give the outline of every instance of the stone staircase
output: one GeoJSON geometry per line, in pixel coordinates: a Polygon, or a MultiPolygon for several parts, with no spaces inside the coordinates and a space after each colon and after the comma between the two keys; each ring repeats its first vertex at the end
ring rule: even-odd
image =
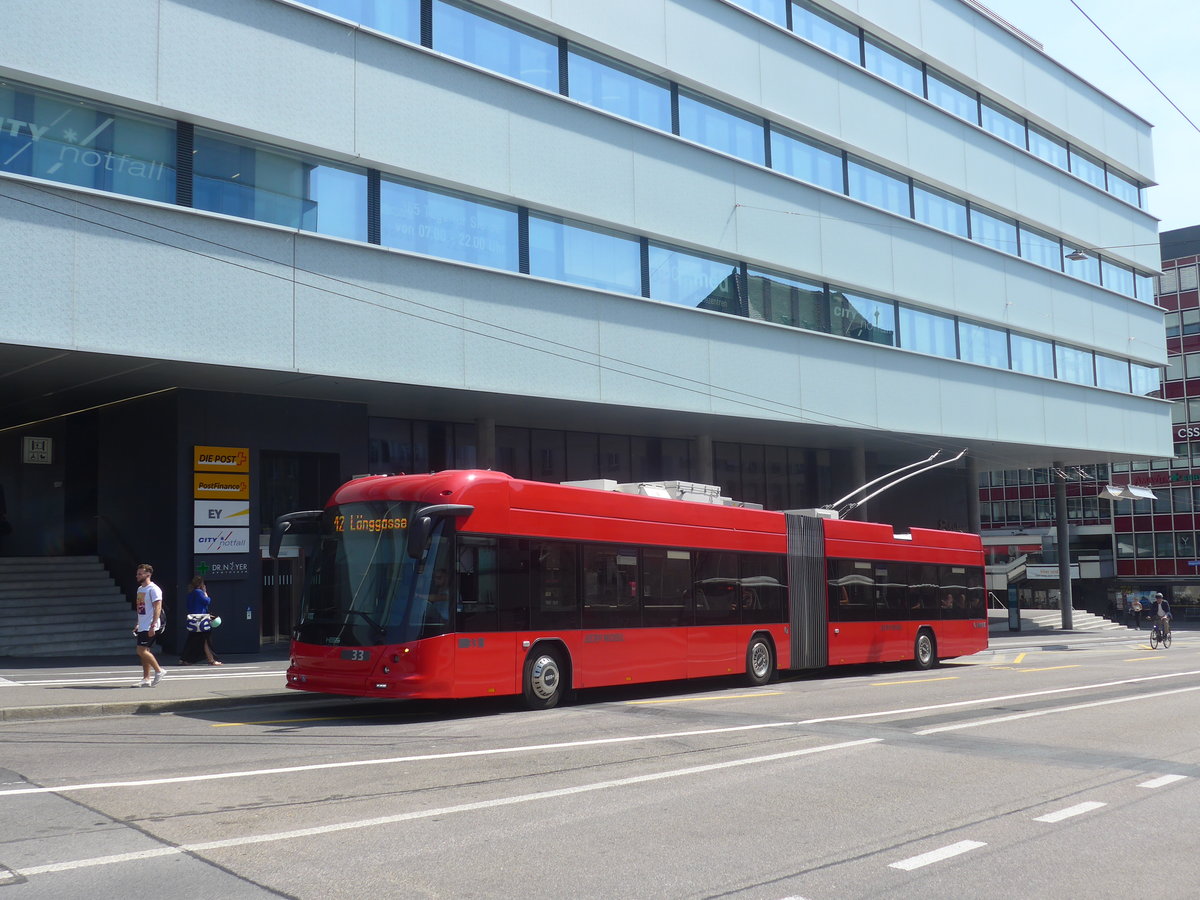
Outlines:
{"type": "Polygon", "coordinates": [[[121,594],[115,582],[98,558],[93,557],[0,557],[0,657],[64,657],[133,654],[132,633],[135,617],[130,599],[121,594]]]}
{"type": "MultiPolygon", "coordinates": [[[[1058,610],[1032,609],[1021,609],[1020,614],[1022,632],[1061,630],[1062,622],[1062,613],[1058,610]]],[[[1129,630],[1127,626],[1113,622],[1103,617],[1083,610],[1075,609],[1072,613],[1072,632],[1119,632],[1129,630]]],[[[991,609],[989,613],[989,631],[994,633],[1008,632],[1008,611],[991,609]]]]}

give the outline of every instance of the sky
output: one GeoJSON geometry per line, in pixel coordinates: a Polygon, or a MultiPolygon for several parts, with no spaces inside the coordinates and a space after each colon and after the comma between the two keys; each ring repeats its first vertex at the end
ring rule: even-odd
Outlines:
{"type": "MultiPolygon", "coordinates": [[[[1200,224],[1200,133],[1123,57],[1070,0],[982,0],[985,6],[1042,44],[1049,56],[1152,124],[1156,186],[1148,190],[1147,210],[1161,220],[1161,232],[1200,224]]],[[[1198,127],[1200,116],[1200,0],[1074,0],[1198,127]]]]}

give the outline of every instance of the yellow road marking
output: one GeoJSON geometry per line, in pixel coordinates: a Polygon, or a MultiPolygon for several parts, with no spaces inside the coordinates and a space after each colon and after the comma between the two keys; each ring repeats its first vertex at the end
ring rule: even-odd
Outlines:
{"type": "Polygon", "coordinates": [[[1036,668],[1027,668],[1019,669],[1016,671],[1025,672],[1033,672],[1048,671],[1058,669],[1072,668],[1079,667],[1079,665],[1064,665],[1059,666],[1036,668]]]}
{"type": "Polygon", "coordinates": [[[1013,664],[1014,665],[1020,664],[1027,654],[1024,652],[1022,652],[1014,659],[1013,664]]]}
{"type": "Polygon", "coordinates": [[[671,703],[700,702],[716,700],[753,698],[783,694],[783,691],[767,691],[748,694],[690,698],[677,698],[657,700],[629,701],[628,705],[642,705],[671,703]]]}
{"type": "Polygon", "coordinates": [[[1152,656],[1133,658],[1126,659],[1125,661],[1141,661],[1154,659],[1158,659],[1162,658],[1161,655],[1157,655],[1152,656]]]}
{"type": "Polygon", "coordinates": [[[902,681],[887,682],[873,683],[872,686],[888,686],[895,685],[916,684],[948,680],[956,680],[959,676],[943,676],[939,677],[920,679],[913,679],[902,681]]]}

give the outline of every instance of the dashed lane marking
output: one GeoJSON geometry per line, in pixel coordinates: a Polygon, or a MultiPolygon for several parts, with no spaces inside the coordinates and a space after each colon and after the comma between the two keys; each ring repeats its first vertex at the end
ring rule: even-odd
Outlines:
{"type": "Polygon", "coordinates": [[[1107,805],[1105,802],[1090,801],[1078,804],[1074,806],[1035,818],[1034,821],[1050,823],[1056,823],[1072,817],[1096,810],[1107,805]]]}
{"type": "Polygon", "coordinates": [[[1176,774],[1168,774],[1139,784],[1138,786],[1142,788],[1153,789],[1161,787],[1181,780],[1185,780],[1187,776],[1176,774]]]}
{"type": "Polygon", "coordinates": [[[966,852],[986,846],[985,842],[965,840],[922,854],[889,864],[889,867],[909,871],[954,857],[966,852]]]}

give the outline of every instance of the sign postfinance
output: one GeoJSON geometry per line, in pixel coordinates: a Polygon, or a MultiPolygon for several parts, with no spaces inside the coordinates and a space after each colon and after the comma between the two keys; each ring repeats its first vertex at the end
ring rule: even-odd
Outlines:
{"type": "Polygon", "coordinates": [[[194,470],[210,472],[232,472],[245,473],[249,472],[249,448],[204,446],[196,445],[194,449],[194,470]]]}
{"type": "Polygon", "coordinates": [[[227,475],[202,473],[194,473],[194,489],[193,498],[198,499],[249,499],[249,475],[227,475]]]}

